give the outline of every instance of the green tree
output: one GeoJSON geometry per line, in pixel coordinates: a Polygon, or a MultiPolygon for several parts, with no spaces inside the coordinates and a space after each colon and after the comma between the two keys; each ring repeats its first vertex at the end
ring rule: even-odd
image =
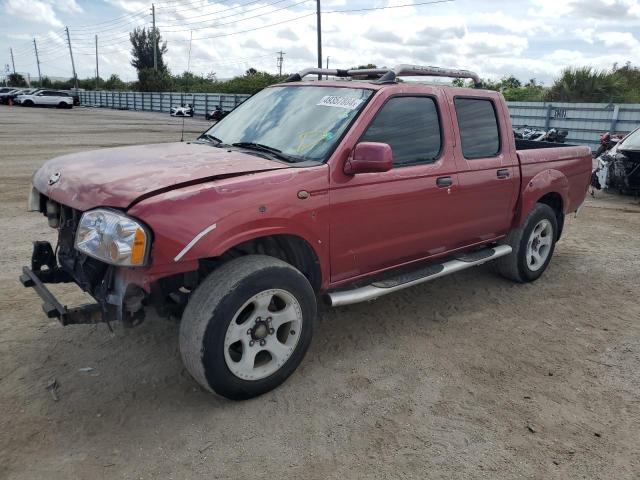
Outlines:
{"type": "Polygon", "coordinates": [[[629,61],[625,66],[619,68],[615,64],[613,70],[613,74],[624,82],[625,88],[624,101],[631,103],[640,103],[640,68],[632,66],[629,61]]]}
{"type": "Polygon", "coordinates": [[[157,92],[168,91],[174,89],[174,77],[172,77],[168,71],[155,71],[153,68],[140,70],[138,73],[138,80],[137,87],[140,91],[157,92]]]}
{"type": "MultiPolygon", "coordinates": [[[[131,65],[139,72],[146,69],[153,69],[154,65],[154,41],[153,28],[138,27],[130,33],[130,41],[132,45],[131,54],[132,56],[131,65]]],[[[155,46],[157,50],[157,67],[158,71],[166,72],[167,68],[164,62],[164,55],[168,50],[166,41],[162,42],[160,31],[156,27],[155,46]]]]}
{"type": "Polygon", "coordinates": [[[624,95],[626,87],[626,82],[622,77],[603,70],[597,70],[592,67],[565,68],[560,77],[556,79],[546,95],[547,100],[571,102],[601,102],[624,101],[624,95]]]}
{"type": "Polygon", "coordinates": [[[121,80],[117,74],[112,74],[104,83],[104,90],[127,90],[127,84],[121,80]]]}
{"type": "Polygon", "coordinates": [[[17,73],[13,73],[9,75],[8,76],[8,85],[12,87],[27,87],[27,83],[25,79],[21,74],[17,73]]]}
{"type": "Polygon", "coordinates": [[[519,79],[518,79],[512,75],[507,77],[503,77],[501,80],[498,84],[501,91],[503,91],[507,89],[517,89],[521,87],[522,85],[519,79]]]}

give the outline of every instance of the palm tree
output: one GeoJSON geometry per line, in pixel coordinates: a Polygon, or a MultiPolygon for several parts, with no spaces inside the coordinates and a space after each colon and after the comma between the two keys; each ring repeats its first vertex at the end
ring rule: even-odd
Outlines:
{"type": "Polygon", "coordinates": [[[559,78],[555,80],[547,95],[547,100],[570,102],[607,102],[618,101],[624,96],[625,86],[625,82],[623,78],[613,73],[602,70],[597,70],[592,67],[585,67],[573,68],[569,67],[564,70],[559,78]]]}

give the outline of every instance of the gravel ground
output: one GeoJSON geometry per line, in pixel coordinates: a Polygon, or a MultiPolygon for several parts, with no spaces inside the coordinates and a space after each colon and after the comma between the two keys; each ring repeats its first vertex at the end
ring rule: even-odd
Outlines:
{"type": "MultiPolygon", "coordinates": [[[[18,285],[19,268],[29,261],[31,240],[53,238],[44,218],[24,211],[31,173],[48,158],[85,149],[179,140],[181,120],[158,114],[76,108],[68,111],[0,107],[0,218],[4,252],[0,280],[0,478],[25,479],[116,478],[120,479],[189,478],[355,478],[549,478],[640,479],[640,205],[637,200],[600,193],[588,200],[578,219],[570,218],[549,269],[536,284],[516,285],[496,276],[486,265],[365,304],[322,310],[311,349],[297,372],[280,389],[256,399],[239,403],[217,398],[201,390],[182,368],[177,345],[177,324],[151,319],[138,328],[110,333],[105,325],[63,327],[44,318],[37,294],[18,285]],[[46,387],[53,378],[57,383],[57,401],[46,387]]],[[[71,285],[53,289],[71,304],[83,298],[71,285]]],[[[203,120],[186,119],[186,138],[192,138],[207,126],[203,120]]]]}

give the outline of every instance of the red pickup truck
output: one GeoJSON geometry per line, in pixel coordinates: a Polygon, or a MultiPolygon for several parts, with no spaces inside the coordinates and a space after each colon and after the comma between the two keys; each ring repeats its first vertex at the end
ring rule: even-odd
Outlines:
{"type": "Polygon", "coordinates": [[[281,384],[297,367],[310,344],[318,297],[335,306],[368,300],[492,260],[501,274],[517,282],[533,282],[545,271],[562,232],[565,215],[577,211],[585,198],[591,175],[591,151],[586,147],[515,141],[504,97],[494,91],[401,81],[404,76],[478,77],[466,71],[402,65],[393,69],[353,70],[308,69],[255,95],[192,142],[114,148],[68,155],[48,161],[35,173],[29,201],[30,210],[42,212],[59,235],[55,249],[47,242],[35,242],[31,265],[22,269],[21,282],[41,295],[44,312],[64,325],[119,320],[130,326],[141,322],[150,306],[162,316],[181,318],[179,345],[186,368],[202,386],[229,398],[240,399],[257,396],[281,384]],[[58,301],[44,284],[74,281],[97,302],[69,309],[58,301]],[[330,81],[302,81],[309,74],[339,77],[330,81]]]}

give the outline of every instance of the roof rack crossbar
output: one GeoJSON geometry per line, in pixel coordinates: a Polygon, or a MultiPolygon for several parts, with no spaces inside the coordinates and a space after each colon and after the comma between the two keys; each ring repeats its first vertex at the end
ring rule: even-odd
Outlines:
{"type": "Polygon", "coordinates": [[[392,69],[388,68],[354,69],[347,70],[339,69],[311,68],[305,69],[287,78],[284,82],[290,82],[301,81],[306,75],[323,75],[343,78],[361,76],[379,76],[378,83],[386,83],[395,82],[397,77],[406,76],[428,76],[458,78],[468,78],[473,80],[475,87],[481,87],[481,82],[480,77],[475,73],[467,70],[442,68],[440,67],[405,64],[400,64],[392,69]]]}

